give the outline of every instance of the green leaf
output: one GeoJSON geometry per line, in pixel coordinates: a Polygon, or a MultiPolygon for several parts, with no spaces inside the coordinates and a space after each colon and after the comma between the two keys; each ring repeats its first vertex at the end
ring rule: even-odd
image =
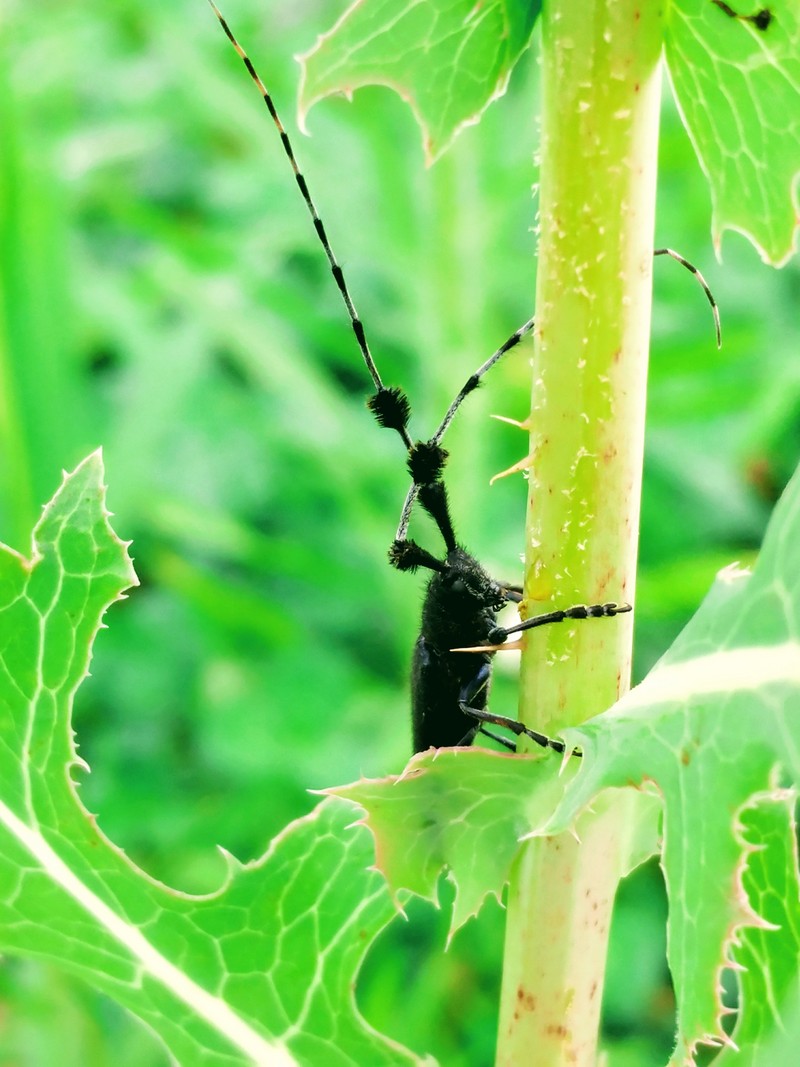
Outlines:
{"type": "Polygon", "coordinates": [[[499,899],[521,837],[550,814],[564,787],[558,776],[559,759],[536,755],[518,759],[479,749],[457,749],[414,756],[402,776],[373,781],[363,781],[329,791],[334,795],[354,801],[367,810],[366,822],[376,839],[376,863],[396,893],[405,888],[437,904],[437,881],[442,870],[449,866],[456,889],[452,925],[453,930],[477,912],[484,898],[492,892],[499,899]]]}
{"type": "MultiPolygon", "coordinates": [[[[721,1026],[720,973],[738,954],[733,948],[749,926],[758,932],[744,941],[749,953],[760,942],[762,981],[779,990],[786,987],[786,959],[796,956],[798,877],[793,853],[770,853],[759,862],[749,838],[751,824],[760,827],[756,845],[775,849],[775,840],[791,821],[791,799],[781,790],[786,776],[794,788],[800,780],[800,471],[793,478],[775,512],[753,574],[731,568],[721,573],[699,612],[645,681],[605,714],[579,728],[564,731],[567,742],[583,746],[584,758],[579,772],[547,830],[566,829],[599,792],[610,787],[654,785],[664,799],[664,869],[670,903],[668,952],[678,1003],[679,1042],[674,1063],[689,1062],[699,1041],[725,1041],[721,1026]],[[778,930],[768,926],[776,879],[787,899],[796,902],[778,930]],[[766,805],[758,823],[749,810],[755,803],[766,805]]],[[[774,1031],[779,1021],[743,998],[738,1022],[744,1033],[774,1031]]]]}
{"type": "MultiPolygon", "coordinates": [[[[579,766],[578,759],[560,760],[554,753],[514,757],[477,748],[432,751],[414,756],[402,776],[375,781],[363,781],[329,791],[359,804],[368,812],[365,821],[376,838],[376,863],[396,894],[407,889],[437,904],[437,882],[442,870],[447,870],[455,888],[451,933],[477,913],[484,899],[491,893],[499,900],[522,839],[545,825],[579,766]]],[[[631,843],[628,871],[653,853],[656,845],[655,822],[657,805],[644,795],[636,817],[627,829],[631,843]]]]}
{"type": "MultiPolygon", "coordinates": [[[[769,925],[747,928],[742,931],[741,944],[734,947],[734,957],[739,968],[740,998],[746,1009],[738,1020],[732,1036],[738,1048],[726,1047],[715,1062],[715,1067],[764,1067],[793,1061],[789,1044],[781,1056],[773,1042],[782,1041],[797,1023],[800,1006],[798,978],[800,971],[800,902],[797,895],[796,851],[793,814],[795,796],[790,794],[761,802],[742,814],[743,838],[751,850],[743,877],[743,888],[756,912],[769,925]]],[[[795,1051],[798,1033],[792,1033],[795,1051]]]]}
{"type": "Polygon", "coordinates": [[[664,868],[670,902],[669,956],[678,1002],[679,1041],[674,1064],[690,1063],[698,1043],[727,1041],[722,1029],[721,972],[728,965],[746,966],[736,1036],[759,1064],[758,1054],[780,1038],[786,1017],[796,1018],[800,923],[793,815],[794,791],[784,789],[781,776],[788,774],[794,787],[800,779],[800,471],[777,508],[753,574],[731,568],[723,572],[695,618],[647,679],[609,712],[564,734],[568,743],[582,746],[584,758],[561,761],[553,755],[518,757],[478,750],[456,750],[416,756],[401,777],[360,783],[332,791],[363,806],[376,841],[377,862],[395,893],[408,889],[435,902],[437,878],[444,868],[456,886],[453,928],[475,914],[487,893],[499,896],[523,837],[580,830],[605,790],[638,787],[635,818],[628,826],[627,871],[655,851],[657,816],[664,808],[664,868]]]}
{"type": "Polygon", "coordinates": [[[528,43],[542,0],[492,0],[477,4],[472,0],[430,0],[424,4],[402,0],[356,0],[328,33],[321,36],[315,47],[301,58],[302,72],[299,107],[301,127],[309,110],[321,98],[337,91],[350,95],[356,89],[370,84],[390,87],[407,101],[422,129],[425,157],[430,163],[443,153],[463,127],[474,123],[489,104],[505,92],[511,70],[528,43]]]}
{"type": "MultiPolygon", "coordinates": [[[[792,254],[797,224],[796,183],[800,170],[800,21],[797,0],[772,0],[767,6],[774,16],[766,30],[730,17],[708,0],[672,0],[665,41],[667,61],[675,96],[702,168],[711,186],[714,240],[719,245],[724,229],[735,229],[748,236],[766,261],[782,265],[792,254]]],[[[756,11],[758,4],[740,3],[731,6],[746,12],[756,11]]]]}
{"type": "Polygon", "coordinates": [[[351,990],[368,945],[397,912],[381,875],[370,868],[374,848],[367,830],[353,826],[350,806],[330,798],[279,835],[263,858],[244,867],[229,856],[226,883],[214,894],[196,898],[168,889],[139,870],[101,833],[95,820],[80,804],[71,772],[84,764],[77,758],[71,730],[72,699],[89,665],[91,646],[106,608],[137,582],[125,547],[108,524],[100,454],[94,453],[66,478],[36,527],[31,561],[0,545],[0,949],[7,954],[38,957],[55,963],[112,996],[146,1023],[180,1064],[232,1066],[236,1064],[407,1065],[421,1060],[371,1029],[357,1012],[351,990]]]}

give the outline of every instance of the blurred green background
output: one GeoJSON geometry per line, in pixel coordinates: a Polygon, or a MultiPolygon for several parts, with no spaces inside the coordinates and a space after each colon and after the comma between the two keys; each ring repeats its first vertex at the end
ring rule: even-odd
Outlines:
{"type": "MultiPolygon", "coordinates": [[[[141,588],[110,612],[74,712],[81,753],[93,770],[81,780],[81,797],[108,835],[154,876],[188,892],[213,890],[224,870],[215,845],[251,860],[286,822],[314,806],[308,789],[401,770],[410,749],[406,676],[424,578],[394,573],[385,561],[408,482],[397,439],[377,431],[363,403],[369,387],[337,293],[263,106],[203,0],[89,5],[57,0],[5,0],[0,24],[0,539],[27,553],[32,525],[66,469],[102,445],[115,527],[132,545],[141,588]]],[[[353,292],[384,378],[409,390],[417,435],[427,436],[464,379],[533,310],[537,62],[530,52],[516,71],[508,94],[428,172],[411,115],[397,97],[379,88],[322,104],[310,116],[311,139],[294,134],[298,154],[353,292]]],[[[657,243],[677,248],[704,271],[722,309],[724,348],[716,352],[710,311],[692,279],[672,262],[656,261],[652,359],[639,586],[636,606],[637,676],[649,669],[691,614],[720,566],[753,558],[770,510],[800,453],[797,266],[774,273],[738,234],[726,235],[723,266],[713,259],[708,191],[673,105],[664,103],[657,243]]],[[[419,904],[382,936],[365,969],[358,999],[370,1022],[449,1067],[481,1067],[492,1062],[503,926],[502,910],[491,902],[443,954],[446,913],[419,904]]],[[[487,482],[527,450],[522,434],[488,415],[527,416],[530,349],[522,346],[469,402],[449,433],[449,481],[459,536],[502,578],[519,576],[526,486],[520,477],[487,482]]],[[[38,964],[9,960],[0,968],[0,1065],[163,1065],[167,1057],[139,1024],[80,984],[38,964]]],[[[653,863],[623,884],[613,932],[606,997],[609,1067],[658,1064],[670,1049],[674,1011],[665,959],[663,882],[653,863]]],[[[267,82],[292,131],[298,74],[292,55],[307,50],[344,7],[310,0],[266,4],[228,0],[224,11],[267,82]]],[[[514,667],[503,660],[493,706],[514,712],[514,667]]]]}

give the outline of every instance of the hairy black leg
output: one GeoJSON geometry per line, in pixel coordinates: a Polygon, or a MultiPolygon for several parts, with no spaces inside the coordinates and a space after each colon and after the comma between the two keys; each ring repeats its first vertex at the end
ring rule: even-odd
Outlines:
{"type": "Polygon", "coordinates": [[[526,736],[542,747],[552,749],[562,754],[565,750],[565,744],[557,739],[553,739],[537,731],[533,731],[517,720],[471,706],[471,703],[488,684],[490,676],[490,665],[486,662],[462,689],[459,701],[459,707],[463,714],[477,721],[475,729],[467,734],[462,742],[468,744],[467,737],[474,737],[476,732],[482,732],[515,751],[517,748],[491,732],[484,729],[485,723],[504,727],[516,736],[526,736]]]}
{"type": "MultiPolygon", "coordinates": [[[[463,702],[458,705],[464,714],[477,720],[482,724],[487,723],[500,726],[507,729],[517,736],[526,736],[542,747],[549,748],[563,754],[565,750],[565,746],[563,742],[528,728],[518,720],[492,713],[485,710],[473,708],[463,702]]],[[[581,756],[578,750],[574,750],[572,755],[581,756]]]]}
{"type": "Polygon", "coordinates": [[[469,746],[473,743],[475,736],[479,733],[492,739],[513,753],[517,753],[517,748],[516,744],[501,736],[487,729],[480,724],[476,724],[476,726],[469,730],[466,735],[462,738],[457,747],[469,746]]]}
{"type": "Polygon", "coordinates": [[[515,743],[488,729],[481,725],[478,729],[479,733],[495,741],[513,753],[517,753],[517,747],[515,743]]]}

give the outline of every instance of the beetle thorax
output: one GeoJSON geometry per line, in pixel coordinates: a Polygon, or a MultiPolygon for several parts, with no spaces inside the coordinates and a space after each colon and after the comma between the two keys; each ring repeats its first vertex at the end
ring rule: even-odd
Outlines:
{"type": "Polygon", "coordinates": [[[422,633],[426,640],[442,652],[455,647],[467,647],[485,643],[491,630],[496,626],[496,614],[505,605],[505,597],[501,588],[487,573],[474,557],[460,547],[446,556],[444,571],[434,573],[429,583],[423,608],[422,633]]]}

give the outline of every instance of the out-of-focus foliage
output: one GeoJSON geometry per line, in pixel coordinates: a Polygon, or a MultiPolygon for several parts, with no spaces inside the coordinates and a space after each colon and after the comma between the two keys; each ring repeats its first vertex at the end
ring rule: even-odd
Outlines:
{"type": "MultiPolygon", "coordinates": [[[[385,559],[407,483],[397,441],[376,429],[363,405],[368,385],[333,285],[264,109],[202,0],[97,6],[9,0],[0,37],[0,521],[1,539],[24,551],[38,505],[91,448],[103,444],[115,526],[132,544],[142,589],[112,611],[75,711],[82,755],[93,769],[80,791],[106,831],[152,874],[191,891],[214,888],[225,870],[214,845],[250,860],[289,819],[312,808],[306,789],[399,770],[408,754],[406,672],[423,580],[392,572],[385,559]]],[[[514,72],[509,92],[432,170],[425,171],[411,117],[388,90],[370,90],[316,107],[297,150],[347,276],[385,378],[408,388],[423,437],[464,379],[533,310],[537,69],[532,55],[514,72]]],[[[725,347],[717,354],[708,309],[688,274],[657,260],[640,581],[636,599],[639,676],[665,648],[726,562],[751,558],[773,501],[800,454],[800,399],[796,323],[800,278],[794,266],[776,275],[736,234],[725,236],[722,267],[711,258],[709,196],[672,103],[663,115],[657,244],[677,248],[704,271],[721,306],[725,347]]],[[[416,901],[369,958],[359,994],[362,1009],[379,1028],[455,1067],[491,1062],[504,920],[494,904],[458,933],[444,956],[447,917],[416,901]]],[[[520,349],[471,400],[449,433],[450,481],[459,534],[499,576],[518,574],[525,492],[520,480],[487,481],[523,455],[525,440],[488,414],[527,415],[528,353],[520,349]]],[[[137,1025],[61,976],[25,963],[0,970],[0,1064],[105,1063],[161,1066],[165,1055],[137,1025]]],[[[662,892],[657,870],[649,866],[625,883],[614,923],[607,995],[610,1067],[657,1062],[669,1048],[674,1018],[664,956],[662,892]]],[[[319,0],[265,6],[231,0],[224,11],[269,84],[290,129],[298,77],[291,55],[307,49],[332,16],[319,0]]],[[[513,678],[498,678],[494,705],[514,709],[513,678]]]]}
{"type": "MultiPolygon", "coordinates": [[[[104,835],[77,797],[81,770],[71,724],[74,695],[91,662],[91,648],[107,608],[137,583],[127,550],[109,524],[99,449],[64,479],[34,530],[30,560],[0,544],[0,947],[9,956],[33,957],[75,974],[127,1008],[160,1038],[174,1063],[212,1067],[298,1067],[303,1064],[397,1067],[422,1067],[423,1061],[365,1024],[351,995],[360,966],[374,938],[394,919],[403,894],[392,894],[373,861],[375,851],[369,830],[352,826],[352,807],[329,799],[284,829],[255,863],[241,865],[231,856],[217,893],[194,895],[178,892],[147,876],[104,835]]],[[[468,754],[497,762],[499,755],[475,749],[468,754]]]]}

